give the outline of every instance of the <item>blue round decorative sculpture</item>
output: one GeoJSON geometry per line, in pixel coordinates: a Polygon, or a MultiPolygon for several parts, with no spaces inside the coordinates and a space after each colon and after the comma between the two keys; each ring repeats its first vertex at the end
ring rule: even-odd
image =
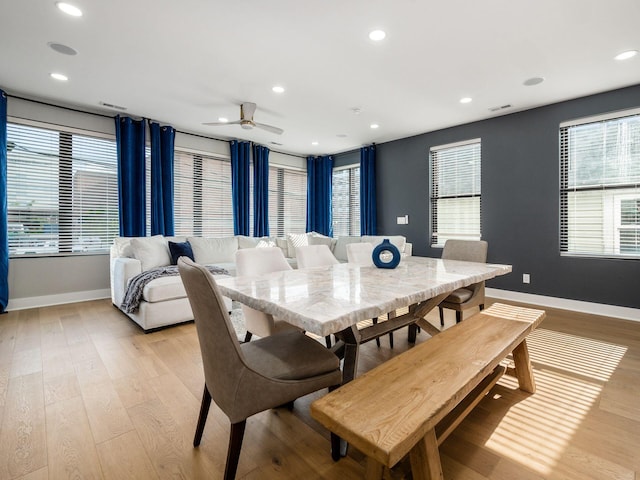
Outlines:
{"type": "Polygon", "coordinates": [[[400,262],[401,256],[398,248],[389,241],[389,239],[384,239],[382,243],[378,245],[373,249],[372,258],[374,265],[379,268],[387,268],[392,269],[397,267],[400,262]],[[391,259],[385,262],[382,257],[387,257],[391,254],[391,259]]]}

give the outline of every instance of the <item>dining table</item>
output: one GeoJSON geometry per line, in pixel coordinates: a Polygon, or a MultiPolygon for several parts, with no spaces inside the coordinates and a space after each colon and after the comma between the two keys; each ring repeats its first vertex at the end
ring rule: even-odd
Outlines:
{"type": "Polygon", "coordinates": [[[240,276],[215,279],[223,295],[257,310],[264,312],[322,338],[334,333],[337,341],[332,348],[343,361],[343,383],[348,383],[356,377],[359,348],[361,344],[408,325],[408,341],[414,342],[419,328],[432,336],[437,335],[441,329],[426,320],[425,316],[454,290],[510,273],[512,269],[510,265],[483,263],[414,256],[402,259],[396,268],[381,268],[350,263],[344,263],[305,269],[295,269],[252,276],[240,276]],[[362,327],[363,321],[394,312],[408,306],[408,312],[401,315],[390,315],[388,320],[362,327]]]}

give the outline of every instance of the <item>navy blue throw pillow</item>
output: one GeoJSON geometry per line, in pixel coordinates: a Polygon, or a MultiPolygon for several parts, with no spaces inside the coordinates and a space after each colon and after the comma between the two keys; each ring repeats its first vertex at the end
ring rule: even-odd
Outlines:
{"type": "Polygon", "coordinates": [[[169,248],[171,257],[171,264],[176,266],[177,261],[180,256],[186,256],[195,262],[191,245],[188,241],[175,243],[177,242],[168,241],[169,248]]]}

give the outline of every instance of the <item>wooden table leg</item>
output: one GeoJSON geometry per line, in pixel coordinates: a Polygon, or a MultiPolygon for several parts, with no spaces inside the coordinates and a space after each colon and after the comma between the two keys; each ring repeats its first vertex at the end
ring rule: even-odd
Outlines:
{"type": "Polygon", "coordinates": [[[536,387],[531,366],[529,354],[526,339],[525,339],[512,351],[515,367],[515,371],[518,381],[520,389],[526,392],[535,393],[536,387]]]}
{"type": "Polygon", "coordinates": [[[435,430],[431,429],[410,451],[410,459],[412,475],[413,480],[443,480],[443,475],[435,430]]]}
{"type": "Polygon", "coordinates": [[[383,480],[384,466],[372,457],[367,457],[365,475],[365,480],[383,480]]]}

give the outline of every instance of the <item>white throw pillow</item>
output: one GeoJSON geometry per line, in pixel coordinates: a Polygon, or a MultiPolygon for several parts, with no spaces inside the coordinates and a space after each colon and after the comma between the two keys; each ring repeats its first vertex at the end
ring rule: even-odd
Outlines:
{"type": "Polygon", "coordinates": [[[235,262],[235,254],[238,249],[238,239],[234,236],[217,238],[207,237],[188,237],[188,241],[190,242],[194,255],[195,262],[203,265],[221,263],[231,263],[235,262]]]}
{"type": "Polygon", "coordinates": [[[305,246],[309,245],[308,240],[310,235],[306,233],[300,234],[291,234],[287,234],[288,253],[287,257],[292,258],[296,258],[295,251],[295,247],[305,246]]]}
{"type": "Polygon", "coordinates": [[[264,237],[237,236],[239,249],[251,248],[262,247],[275,247],[276,243],[275,238],[266,236],[264,237]]]}
{"type": "Polygon", "coordinates": [[[333,253],[335,246],[338,240],[330,237],[316,235],[312,235],[308,237],[308,245],[327,245],[333,253]]]}
{"type": "Polygon", "coordinates": [[[137,237],[131,239],[130,245],[134,258],[138,259],[142,265],[142,271],[147,271],[154,268],[170,265],[171,261],[167,240],[161,235],[149,237],[137,237]]]}

